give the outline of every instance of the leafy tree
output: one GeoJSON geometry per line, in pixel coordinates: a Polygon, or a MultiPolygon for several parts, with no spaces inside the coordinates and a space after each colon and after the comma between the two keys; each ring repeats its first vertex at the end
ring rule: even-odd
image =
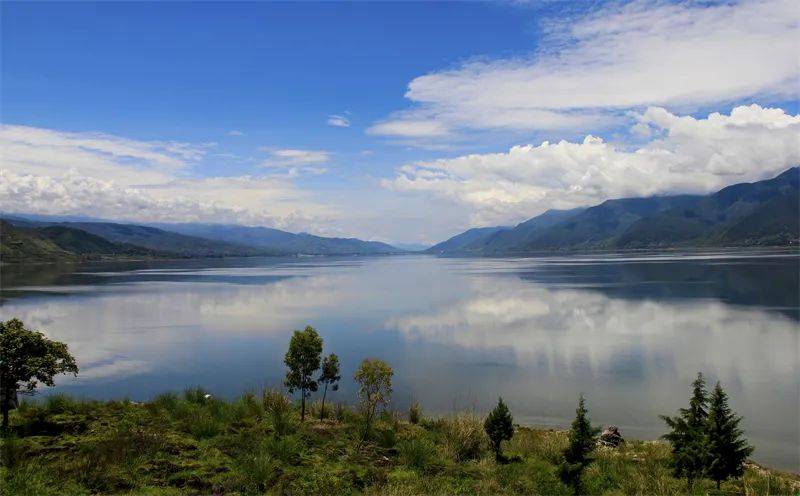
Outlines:
{"type": "Polygon", "coordinates": [[[744,437],[743,432],[739,427],[742,418],[734,413],[728,405],[728,398],[718,381],[710,396],[707,423],[708,454],[707,475],[716,482],[718,490],[721,482],[730,478],[740,477],[744,470],[744,463],[753,450],[744,437]]]}
{"type": "Polygon", "coordinates": [[[672,431],[662,437],[669,441],[672,447],[672,462],[674,475],[679,478],[686,477],[690,486],[696,478],[702,477],[705,471],[708,456],[707,447],[706,427],[708,414],[708,397],[705,380],[702,373],[698,373],[697,377],[693,383],[693,392],[689,404],[689,408],[681,408],[677,417],[661,416],[672,431]]]}
{"type": "Polygon", "coordinates": [[[49,386],[54,386],[54,376],[64,373],[78,374],[78,368],[75,359],[70,353],[66,344],[46,338],[41,332],[26,329],[23,323],[16,318],[0,323],[0,409],[2,409],[2,428],[5,433],[8,428],[10,410],[16,407],[16,394],[34,394],[39,382],[49,386]]]}
{"type": "Polygon", "coordinates": [[[580,492],[580,481],[583,470],[594,459],[590,456],[596,442],[595,438],[599,434],[600,429],[592,426],[587,414],[584,396],[580,395],[575,418],[572,423],[569,433],[569,444],[563,454],[564,460],[559,468],[559,475],[563,482],[573,487],[576,492],[580,492]]]}
{"type": "Polygon", "coordinates": [[[386,362],[376,359],[364,359],[360,365],[354,377],[359,387],[358,392],[358,396],[362,410],[365,415],[365,425],[363,437],[365,440],[368,435],[371,423],[378,407],[386,404],[390,401],[392,390],[392,383],[393,369],[386,362]]]}
{"type": "Polygon", "coordinates": [[[318,386],[317,381],[313,379],[313,375],[320,367],[320,357],[322,352],[323,342],[314,327],[308,326],[302,331],[296,330],[293,334],[284,361],[288,368],[285,383],[290,393],[299,390],[301,394],[301,422],[305,418],[306,400],[310,393],[317,391],[318,386]]]}
{"type": "Polygon", "coordinates": [[[324,384],[324,388],[320,416],[321,421],[324,417],[325,400],[329,384],[332,391],[337,391],[339,386],[338,383],[341,379],[338,355],[331,353],[323,359],[322,364],[320,377],[318,378],[318,382],[324,384]]]}
{"type": "Polygon", "coordinates": [[[501,454],[501,444],[503,440],[510,440],[514,434],[513,423],[513,419],[508,408],[501,398],[499,398],[497,406],[492,410],[485,420],[484,424],[484,428],[489,438],[497,461],[505,460],[501,454]]]}

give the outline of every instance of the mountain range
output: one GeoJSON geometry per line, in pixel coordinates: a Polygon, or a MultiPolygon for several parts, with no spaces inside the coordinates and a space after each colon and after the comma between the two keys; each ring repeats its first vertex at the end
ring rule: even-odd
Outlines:
{"type": "Polygon", "coordinates": [[[174,258],[289,255],[360,255],[398,253],[403,251],[387,244],[350,238],[328,238],[306,234],[295,234],[275,229],[203,224],[173,224],[173,231],[151,226],[107,222],[46,220],[41,217],[7,216],[0,225],[0,259],[4,262],[69,260],[80,260],[106,258],[174,258]]]}
{"type": "Polygon", "coordinates": [[[490,227],[470,229],[428,249],[427,253],[446,255],[510,255],[536,252],[611,249],[629,249],[706,246],[797,245],[800,238],[800,167],[794,167],[771,179],[750,183],[735,184],[710,195],[678,195],[608,200],[595,206],[570,210],[549,210],[514,227],[490,227]]]}
{"type": "MultiPolygon", "coordinates": [[[[498,256],[553,251],[632,249],[683,247],[797,245],[800,239],[800,167],[794,167],[771,179],[733,185],[709,195],[678,195],[608,200],[596,206],[566,210],[549,210],[518,225],[472,228],[424,251],[428,254],[498,256]]],[[[33,216],[16,215],[5,217],[0,223],[0,259],[4,262],[99,259],[104,258],[171,258],[281,255],[364,255],[403,253],[407,251],[384,243],[350,238],[331,238],[262,227],[198,223],[139,225],[80,219],[65,220],[33,216]]]]}

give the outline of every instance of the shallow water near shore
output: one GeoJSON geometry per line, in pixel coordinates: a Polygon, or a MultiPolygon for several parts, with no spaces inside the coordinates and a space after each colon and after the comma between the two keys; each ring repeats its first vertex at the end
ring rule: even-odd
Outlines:
{"type": "Polygon", "coordinates": [[[373,356],[388,361],[395,369],[394,407],[402,410],[414,399],[428,412],[442,414],[458,410],[487,411],[502,395],[519,423],[566,428],[573,415],[578,393],[585,393],[593,422],[617,425],[626,437],[653,439],[666,432],[658,414],[672,414],[687,402],[692,379],[700,370],[712,381],[720,380],[731,397],[732,408],[745,417],[742,425],[755,449],[754,459],[776,468],[800,471],[800,306],[800,258],[795,251],[719,251],[585,255],[526,258],[440,258],[424,256],[317,258],[261,258],[16,266],[3,266],[0,319],[17,318],[68,344],[82,367],[78,379],[62,379],[55,389],[82,397],[147,399],[160,392],[200,385],[223,397],[282,383],[283,358],[291,331],[311,323],[325,339],[325,351],[339,354],[345,379],[332,401],[353,401],[356,392],[350,379],[360,359],[373,356]]]}

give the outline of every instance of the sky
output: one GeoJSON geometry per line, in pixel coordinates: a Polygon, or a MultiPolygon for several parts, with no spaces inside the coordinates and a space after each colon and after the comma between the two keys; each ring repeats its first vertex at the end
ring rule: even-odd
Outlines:
{"type": "Polygon", "coordinates": [[[5,212],[87,216],[131,222],[195,222],[257,225],[330,236],[349,236],[395,243],[435,243],[470,227],[515,224],[550,209],[593,205],[611,198],[715,191],[730,184],[764,179],[800,163],[800,10],[792,0],[573,2],[540,0],[527,2],[15,2],[0,2],[0,58],[0,209],[5,212]]]}

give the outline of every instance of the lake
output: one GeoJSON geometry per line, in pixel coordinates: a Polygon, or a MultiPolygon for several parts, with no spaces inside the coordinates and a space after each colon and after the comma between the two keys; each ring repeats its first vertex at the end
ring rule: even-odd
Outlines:
{"type": "Polygon", "coordinates": [[[617,425],[625,437],[655,439],[666,431],[658,414],[673,414],[688,403],[691,381],[700,370],[712,381],[720,380],[730,395],[733,409],[744,416],[743,427],[756,450],[754,459],[778,468],[800,470],[800,306],[800,259],[796,252],[742,250],[513,258],[439,258],[427,256],[320,258],[267,258],[97,263],[73,266],[41,265],[2,267],[1,319],[16,317],[69,345],[82,367],[78,379],[62,378],[55,389],[82,397],[147,399],[161,392],[200,384],[218,396],[232,397],[244,391],[280,385],[284,370],[282,360],[292,330],[312,324],[325,339],[325,351],[339,354],[345,379],[332,401],[354,402],[353,372],[362,358],[377,356],[395,368],[394,407],[404,410],[412,400],[419,401],[426,412],[440,414],[463,410],[487,412],[502,395],[518,423],[564,428],[570,424],[579,394],[584,392],[593,422],[617,425]]]}

